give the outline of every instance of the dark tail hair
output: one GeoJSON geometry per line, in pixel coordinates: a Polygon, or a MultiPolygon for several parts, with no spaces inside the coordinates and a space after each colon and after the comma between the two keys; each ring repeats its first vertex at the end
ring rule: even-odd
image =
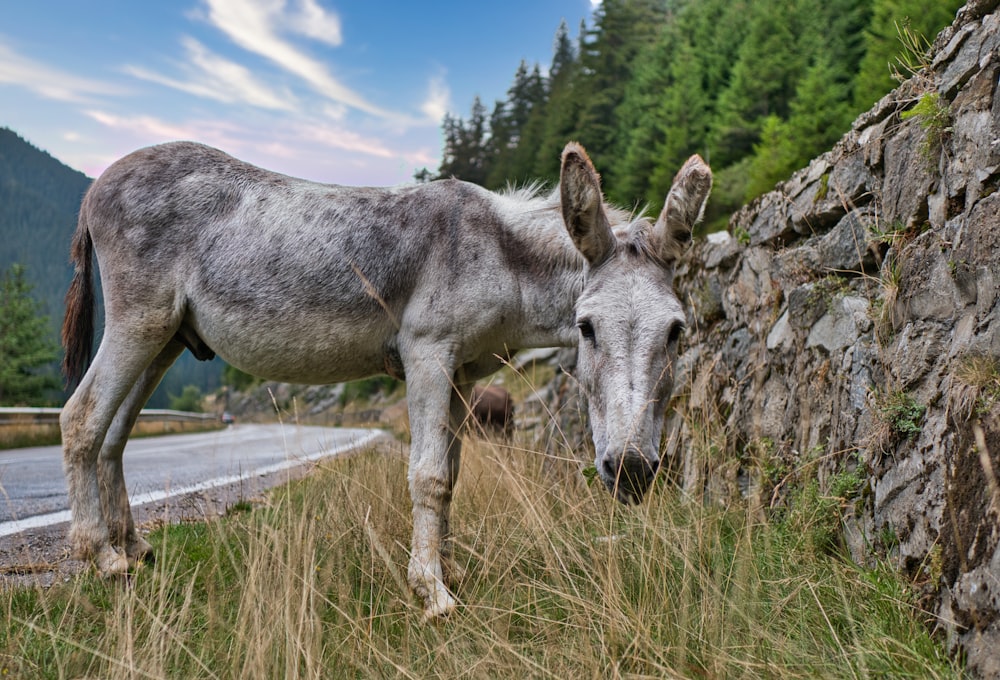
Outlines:
{"type": "Polygon", "coordinates": [[[92,267],[92,238],[81,214],[78,226],[73,238],[71,249],[71,261],[75,266],[74,275],[65,299],[65,312],[61,335],[64,348],[63,372],[66,378],[66,387],[71,387],[79,383],[92,358],[95,308],[95,300],[92,267]]]}

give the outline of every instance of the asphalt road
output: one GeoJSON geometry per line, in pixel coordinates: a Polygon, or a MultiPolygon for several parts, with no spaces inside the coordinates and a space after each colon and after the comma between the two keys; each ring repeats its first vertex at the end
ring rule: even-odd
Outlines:
{"type": "MultiPolygon", "coordinates": [[[[375,430],[286,425],[240,424],[221,431],[142,438],[129,441],[124,456],[126,483],[133,506],[179,495],[226,485],[293,467],[309,461],[340,454],[373,442],[383,432],[375,430]]],[[[0,537],[68,520],[67,491],[60,446],[0,451],[0,537]]]]}

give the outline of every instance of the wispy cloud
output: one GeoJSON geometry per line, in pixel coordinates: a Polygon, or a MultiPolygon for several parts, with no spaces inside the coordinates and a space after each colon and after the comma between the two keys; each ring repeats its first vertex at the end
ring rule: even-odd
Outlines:
{"type": "Polygon", "coordinates": [[[337,128],[326,125],[307,124],[295,130],[304,143],[308,140],[336,149],[382,158],[394,158],[397,154],[379,139],[365,136],[344,128],[337,128]]]}
{"type": "Polygon", "coordinates": [[[224,33],[238,46],[263,57],[305,81],[314,91],[326,98],[363,112],[385,119],[398,118],[397,114],[377,106],[338,80],[323,63],[306,53],[284,36],[288,34],[302,36],[336,46],[342,42],[339,18],[318,6],[314,0],[297,0],[290,6],[286,0],[205,0],[207,7],[206,20],[224,33]]]}
{"type": "Polygon", "coordinates": [[[91,101],[102,96],[124,94],[125,90],[119,86],[93,79],[80,77],[47,65],[19,54],[2,43],[6,41],[0,35],[0,83],[21,86],[45,98],[61,101],[78,103],[91,101]]]}
{"type": "Polygon", "coordinates": [[[421,107],[421,111],[426,115],[429,121],[436,123],[442,120],[451,107],[451,103],[450,90],[443,76],[433,78],[430,82],[428,95],[427,98],[421,107]]]}
{"type": "Polygon", "coordinates": [[[329,13],[317,4],[315,0],[299,0],[291,11],[284,15],[284,19],[289,29],[300,34],[333,46],[339,46],[342,42],[341,26],[339,16],[329,13]]]}
{"type": "MultiPolygon", "coordinates": [[[[178,139],[196,139],[237,152],[243,148],[261,146],[261,129],[243,129],[229,122],[206,120],[178,123],[170,122],[148,115],[124,116],[94,109],[86,112],[88,117],[106,127],[150,142],[178,139]]],[[[273,145],[268,152],[277,155],[294,155],[292,149],[313,148],[326,148],[378,158],[397,158],[408,155],[391,148],[379,138],[363,135],[341,126],[334,126],[315,120],[294,120],[283,119],[283,124],[270,131],[267,143],[273,145]],[[282,147],[290,150],[286,154],[281,152],[282,147]],[[280,139],[285,139],[285,145],[281,145],[280,139]]]]}
{"type": "Polygon", "coordinates": [[[188,59],[181,67],[185,76],[183,80],[166,76],[138,66],[125,66],[124,71],[132,76],[195,95],[226,103],[243,103],[262,108],[289,111],[295,109],[295,99],[289,91],[278,92],[259,80],[244,66],[215,54],[193,38],[185,37],[182,41],[188,59]]]}
{"type": "Polygon", "coordinates": [[[117,132],[130,134],[149,143],[179,139],[197,139],[219,145],[225,137],[222,126],[215,123],[171,123],[149,115],[124,116],[100,110],[89,110],[84,113],[98,123],[117,132]]]}

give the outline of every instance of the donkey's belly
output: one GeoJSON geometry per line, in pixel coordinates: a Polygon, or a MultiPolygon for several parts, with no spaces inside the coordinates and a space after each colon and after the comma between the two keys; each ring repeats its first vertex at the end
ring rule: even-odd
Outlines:
{"type": "Polygon", "coordinates": [[[391,370],[386,358],[395,354],[392,328],[378,322],[356,323],[344,326],[326,318],[304,323],[294,318],[276,319],[249,324],[222,324],[210,321],[198,324],[197,331],[202,340],[219,356],[240,370],[268,380],[309,384],[325,384],[356,379],[391,370]]]}

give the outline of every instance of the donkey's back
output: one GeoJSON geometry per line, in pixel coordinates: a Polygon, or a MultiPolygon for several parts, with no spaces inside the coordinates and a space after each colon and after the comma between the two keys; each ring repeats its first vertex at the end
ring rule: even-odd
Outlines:
{"type": "MultiPolygon", "coordinates": [[[[437,322],[449,330],[462,321],[475,332],[475,319],[455,319],[456,310],[484,309],[477,296],[504,292],[481,284],[483,267],[501,267],[496,245],[501,228],[489,192],[457,180],[390,188],[356,188],[314,183],[257,168],[210,147],[186,141],[142,149],[113,164],[93,185],[82,204],[78,239],[90,237],[100,261],[109,325],[155,335],[163,328],[201,359],[219,354],[241,369],[273,379],[296,382],[335,382],[380,372],[401,375],[397,335],[407,321],[437,322]]],[[[78,378],[82,366],[67,366],[69,374],[78,378]]]]}

